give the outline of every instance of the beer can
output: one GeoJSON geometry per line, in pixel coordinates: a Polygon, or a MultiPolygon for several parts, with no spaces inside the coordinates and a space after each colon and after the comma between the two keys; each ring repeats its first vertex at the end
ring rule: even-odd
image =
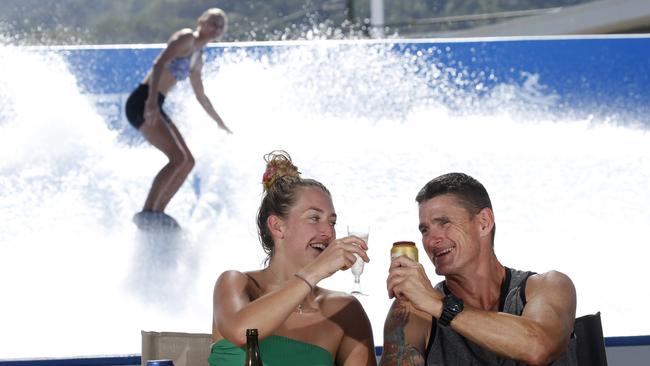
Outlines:
{"type": "Polygon", "coordinates": [[[393,243],[391,250],[391,260],[405,254],[409,258],[415,261],[418,261],[418,251],[416,246],[414,242],[408,241],[400,241],[393,243]]]}

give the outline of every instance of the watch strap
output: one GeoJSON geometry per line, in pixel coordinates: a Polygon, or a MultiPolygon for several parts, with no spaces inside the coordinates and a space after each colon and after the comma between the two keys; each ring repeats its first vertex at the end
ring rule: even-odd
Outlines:
{"type": "Polygon", "coordinates": [[[452,294],[448,294],[443,300],[443,309],[440,317],[438,323],[442,326],[448,327],[451,322],[464,308],[463,301],[452,294]]]}

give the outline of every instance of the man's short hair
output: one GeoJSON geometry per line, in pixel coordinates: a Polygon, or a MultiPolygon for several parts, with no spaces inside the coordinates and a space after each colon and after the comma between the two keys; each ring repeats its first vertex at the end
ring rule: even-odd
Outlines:
{"type": "Polygon", "coordinates": [[[446,194],[452,194],[458,198],[470,213],[476,214],[485,207],[492,208],[491,202],[488,193],[481,183],[469,175],[462,173],[448,173],[437,177],[428,182],[419,192],[416,197],[418,204],[435,197],[446,194]]]}
{"type": "MultiPolygon", "coordinates": [[[[435,197],[447,194],[454,195],[460,203],[470,214],[475,215],[479,213],[483,208],[492,208],[491,200],[485,187],[476,179],[466,174],[453,172],[436,177],[424,185],[415,198],[419,205],[426,201],[435,197]]],[[[492,233],[492,240],[494,240],[495,230],[495,226],[492,233]]]]}

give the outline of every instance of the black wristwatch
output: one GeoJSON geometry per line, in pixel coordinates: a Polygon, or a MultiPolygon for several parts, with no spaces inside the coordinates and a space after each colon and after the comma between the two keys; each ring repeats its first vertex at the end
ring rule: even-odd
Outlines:
{"type": "Polygon", "coordinates": [[[448,326],[455,316],[462,312],[464,308],[464,304],[462,299],[458,298],[452,294],[446,295],[443,300],[443,310],[439,319],[438,322],[441,326],[448,326]]]}

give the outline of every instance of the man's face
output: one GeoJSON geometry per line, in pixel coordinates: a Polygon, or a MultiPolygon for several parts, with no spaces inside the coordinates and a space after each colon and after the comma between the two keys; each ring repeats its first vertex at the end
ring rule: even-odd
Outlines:
{"type": "Polygon", "coordinates": [[[444,194],[422,202],[419,206],[419,228],[422,235],[423,246],[429,258],[435,266],[437,275],[445,275],[454,273],[479,255],[479,222],[477,215],[473,215],[461,205],[458,199],[453,194],[444,194]]]}

